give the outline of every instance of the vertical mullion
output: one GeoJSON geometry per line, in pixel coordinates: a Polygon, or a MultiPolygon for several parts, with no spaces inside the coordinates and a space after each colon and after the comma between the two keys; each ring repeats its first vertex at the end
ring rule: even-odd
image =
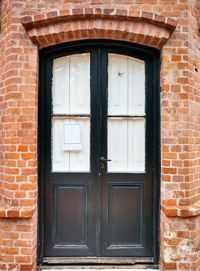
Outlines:
{"type": "Polygon", "coordinates": [[[53,65],[53,61],[52,59],[48,59],[46,62],[46,72],[45,76],[46,84],[45,92],[46,90],[45,96],[46,94],[45,101],[45,119],[46,117],[45,126],[45,136],[44,134],[45,140],[45,153],[46,169],[45,173],[46,175],[46,179],[49,179],[52,167],[52,146],[53,148],[52,139],[52,115],[53,111],[52,98],[52,91],[53,65]]]}
{"type": "MultiPolygon", "coordinates": [[[[101,104],[100,111],[100,120],[101,124],[100,127],[101,145],[100,154],[99,156],[107,158],[107,123],[108,91],[107,93],[108,85],[108,53],[106,49],[101,49],[99,52],[99,67],[100,75],[99,73],[100,95],[100,100],[101,104]]],[[[106,203],[104,199],[105,199],[108,187],[107,186],[105,182],[105,176],[103,172],[100,176],[99,181],[99,192],[100,198],[99,203],[99,231],[98,238],[99,242],[98,247],[98,256],[102,256],[102,248],[104,244],[105,225],[106,217],[105,218],[106,213],[105,211],[107,208],[106,203]]]]}
{"type": "Polygon", "coordinates": [[[95,251],[94,253],[97,257],[99,254],[100,234],[101,208],[100,210],[101,202],[101,196],[100,187],[101,185],[99,175],[98,177],[99,171],[99,160],[101,145],[101,120],[100,122],[101,116],[101,108],[100,87],[100,83],[99,76],[100,72],[99,67],[99,58],[100,52],[98,48],[91,50],[90,66],[91,90],[91,102],[90,100],[91,106],[91,142],[90,149],[91,157],[90,155],[91,170],[94,180],[94,188],[95,194],[93,203],[93,208],[96,219],[95,236],[96,240],[95,241],[95,251]]]}
{"type": "MultiPolygon", "coordinates": [[[[129,87],[129,71],[130,73],[129,68],[129,58],[127,55],[127,102],[126,100],[127,106],[127,115],[131,114],[129,112],[129,90],[130,92],[129,87]]],[[[126,169],[128,173],[129,170],[129,150],[128,152],[129,148],[129,119],[125,120],[127,121],[127,155],[126,153],[127,157],[127,162],[126,169]]]]}
{"type": "Polygon", "coordinates": [[[101,120],[102,124],[101,131],[101,156],[109,159],[109,157],[107,157],[107,122],[108,102],[108,53],[105,49],[103,52],[103,49],[101,53],[100,64],[100,70],[101,94],[101,120]]]}
{"type": "Polygon", "coordinates": [[[90,68],[90,86],[91,96],[90,100],[91,112],[91,132],[90,139],[91,137],[90,144],[90,158],[91,170],[92,174],[97,175],[98,175],[98,158],[100,150],[100,127],[99,120],[100,118],[99,113],[100,103],[98,79],[99,70],[98,65],[98,49],[93,49],[92,51],[91,49],[90,68]]]}
{"type": "MultiPolygon", "coordinates": [[[[71,75],[70,68],[70,64],[71,58],[70,60],[71,55],[69,58],[69,92],[68,101],[69,115],[71,114],[71,101],[70,103],[71,97],[70,98],[71,93],[71,87],[70,83],[71,77],[70,79],[71,75]]],[[[71,152],[69,149],[68,154],[69,152],[69,156],[68,167],[70,173],[71,171],[71,158],[70,160],[71,156],[71,152]]],[[[69,125],[70,123],[71,119],[69,116],[69,125]]]]}
{"type": "Polygon", "coordinates": [[[68,101],[69,115],[71,115],[71,110],[70,105],[71,107],[70,103],[71,97],[71,88],[70,81],[71,77],[70,79],[71,75],[70,67],[71,61],[71,56],[69,56],[69,60],[68,64],[69,62],[68,67],[68,74],[69,82],[68,80],[69,90],[68,97],[68,101]]]}

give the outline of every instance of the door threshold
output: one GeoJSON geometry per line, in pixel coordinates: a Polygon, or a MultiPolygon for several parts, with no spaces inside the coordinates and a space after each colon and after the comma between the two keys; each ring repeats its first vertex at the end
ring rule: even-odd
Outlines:
{"type": "Polygon", "coordinates": [[[84,265],[79,265],[57,266],[53,265],[49,266],[49,265],[38,266],[37,270],[40,271],[48,271],[46,270],[53,271],[97,271],[101,270],[104,271],[111,271],[115,270],[124,271],[131,271],[129,270],[138,271],[144,270],[149,271],[158,271],[160,270],[158,265],[143,265],[138,264],[134,265],[88,265],[90,266],[84,265]]]}
{"type": "Polygon", "coordinates": [[[53,265],[57,265],[61,264],[66,265],[81,265],[79,264],[94,265],[119,265],[148,264],[153,264],[154,262],[154,258],[152,257],[44,257],[43,260],[44,264],[53,265]]]}

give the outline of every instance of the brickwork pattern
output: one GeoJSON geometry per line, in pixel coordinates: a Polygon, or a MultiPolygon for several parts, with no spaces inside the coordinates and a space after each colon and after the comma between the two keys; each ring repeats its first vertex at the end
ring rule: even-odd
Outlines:
{"type": "Polygon", "coordinates": [[[53,12],[49,12],[32,16],[26,16],[22,18],[22,23],[27,31],[31,40],[40,48],[69,41],[73,41],[87,39],[103,39],[108,38],[112,40],[122,40],[157,48],[161,48],[166,41],[168,40],[171,33],[176,27],[176,21],[170,18],[158,15],[148,12],[137,12],[131,9],[88,8],[74,8],[76,9],[64,10],[58,10],[53,12]],[[60,23],[55,24],[55,20],[60,23]],[[109,24],[111,20],[113,24],[109,24]]]}
{"type": "Polygon", "coordinates": [[[1,11],[0,54],[0,210],[0,271],[36,271],[37,221],[37,136],[38,48],[72,40],[96,38],[111,38],[117,40],[125,40],[158,48],[161,52],[161,199],[160,270],[181,270],[200,271],[200,265],[200,129],[199,125],[200,121],[200,8],[199,0],[57,0],[2,0],[0,4],[1,11]]]}

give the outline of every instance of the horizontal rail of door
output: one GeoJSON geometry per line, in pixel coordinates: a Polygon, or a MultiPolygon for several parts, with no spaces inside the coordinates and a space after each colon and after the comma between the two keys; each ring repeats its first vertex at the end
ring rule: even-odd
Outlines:
{"type": "MultiPolygon", "coordinates": [[[[90,172],[83,172],[79,171],[81,172],[60,172],[51,172],[51,180],[54,179],[55,176],[58,181],[57,177],[60,180],[65,180],[66,182],[66,177],[70,179],[71,180],[75,180],[77,176],[78,177],[81,177],[80,174],[84,175],[82,176],[82,180],[91,180],[93,176],[90,172]]],[[[143,172],[133,172],[129,173],[117,172],[106,172],[105,175],[109,175],[113,176],[116,180],[121,180],[123,176],[123,179],[124,181],[129,180],[133,180],[137,181],[138,179],[142,179],[144,180],[148,178],[146,174],[143,172]]],[[[95,174],[94,175],[95,177],[95,174]]]]}

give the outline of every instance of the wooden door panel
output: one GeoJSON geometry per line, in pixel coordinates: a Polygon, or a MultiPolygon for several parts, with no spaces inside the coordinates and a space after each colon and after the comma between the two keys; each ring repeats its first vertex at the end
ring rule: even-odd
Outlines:
{"type": "Polygon", "coordinates": [[[96,245],[96,216],[94,209],[96,205],[94,196],[95,192],[94,185],[86,180],[81,182],[77,180],[73,182],[68,180],[64,182],[55,181],[50,188],[52,196],[47,209],[50,216],[49,223],[46,224],[46,231],[48,238],[46,241],[46,256],[90,256],[95,255],[96,245]]]}
{"type": "Polygon", "coordinates": [[[109,184],[108,187],[108,244],[108,248],[116,248],[121,245],[122,246],[131,247],[142,243],[142,239],[141,223],[143,210],[142,209],[142,185],[118,183],[116,184],[109,184]]]}
{"type": "Polygon", "coordinates": [[[89,214],[88,205],[88,187],[83,185],[70,185],[57,185],[55,186],[53,202],[54,202],[54,208],[53,215],[55,219],[54,221],[55,233],[55,241],[56,245],[69,246],[87,246],[87,231],[88,223],[87,219],[89,214]]]}
{"type": "Polygon", "coordinates": [[[114,181],[116,175],[105,178],[114,180],[105,182],[102,186],[102,214],[101,251],[101,255],[104,256],[145,256],[153,256],[153,249],[151,244],[152,240],[152,212],[151,214],[152,206],[152,193],[148,189],[151,185],[146,184],[147,179],[143,180],[135,176],[135,178],[131,178],[131,175],[126,174],[124,180],[119,177],[114,181]]]}

